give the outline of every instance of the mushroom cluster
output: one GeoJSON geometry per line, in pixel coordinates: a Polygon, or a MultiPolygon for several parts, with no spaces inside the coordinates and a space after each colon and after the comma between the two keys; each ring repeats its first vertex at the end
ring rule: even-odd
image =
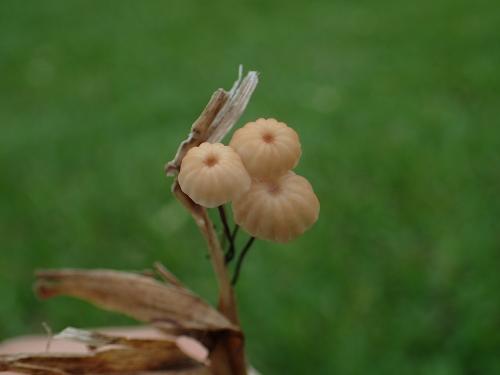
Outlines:
{"type": "Polygon", "coordinates": [[[182,190],[195,202],[206,207],[215,207],[232,201],[233,213],[235,222],[254,237],[277,242],[287,242],[299,236],[314,224],[318,218],[320,205],[311,185],[307,180],[292,171],[299,161],[301,154],[301,147],[298,134],[285,124],[274,119],[261,119],[248,123],[234,133],[229,145],[204,143],[191,149],[183,159],[179,175],[179,183],[182,190]]]}

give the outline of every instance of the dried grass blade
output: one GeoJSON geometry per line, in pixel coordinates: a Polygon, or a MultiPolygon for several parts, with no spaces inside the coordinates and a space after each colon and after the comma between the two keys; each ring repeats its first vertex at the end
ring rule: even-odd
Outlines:
{"type": "Polygon", "coordinates": [[[37,278],[36,289],[39,296],[46,298],[61,295],[76,297],[93,303],[101,308],[126,314],[138,320],[161,326],[176,328],[180,330],[192,330],[208,332],[213,331],[238,330],[228,319],[203,300],[185,288],[163,283],[146,276],[124,272],[105,270],[82,270],[64,269],[37,272],[37,278]]]}

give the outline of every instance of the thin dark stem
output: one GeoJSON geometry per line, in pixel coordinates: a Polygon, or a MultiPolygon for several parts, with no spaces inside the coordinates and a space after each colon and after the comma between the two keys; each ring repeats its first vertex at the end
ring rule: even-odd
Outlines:
{"type": "Polygon", "coordinates": [[[231,282],[233,286],[237,283],[241,270],[244,258],[248,252],[255,240],[255,237],[251,237],[247,242],[244,247],[239,256],[237,261],[234,274],[231,282]]]}
{"type": "Polygon", "coordinates": [[[222,225],[223,223],[224,234],[227,239],[230,243],[231,245],[232,241],[232,238],[231,233],[227,220],[227,218],[224,206],[222,205],[220,206],[218,206],[218,211],[221,219],[222,225]]]}
{"type": "Polygon", "coordinates": [[[238,230],[238,226],[235,227],[232,232],[230,230],[225,209],[223,205],[218,206],[218,210],[223,227],[224,231],[224,237],[228,240],[229,244],[229,248],[225,255],[225,264],[227,264],[234,258],[235,250],[235,238],[238,230]]]}
{"type": "Polygon", "coordinates": [[[219,233],[219,241],[221,245],[221,247],[224,253],[225,253],[226,244],[228,243],[228,239],[227,238],[224,230],[221,230],[223,231],[219,233]]]}
{"type": "Polygon", "coordinates": [[[239,228],[238,224],[237,226],[236,224],[231,234],[230,245],[225,255],[225,261],[226,265],[230,263],[233,259],[235,255],[235,241],[239,228]]]}
{"type": "Polygon", "coordinates": [[[235,242],[236,237],[238,233],[240,227],[238,226],[240,225],[235,224],[235,225],[231,234],[231,239],[232,237],[233,242],[235,242]]]}

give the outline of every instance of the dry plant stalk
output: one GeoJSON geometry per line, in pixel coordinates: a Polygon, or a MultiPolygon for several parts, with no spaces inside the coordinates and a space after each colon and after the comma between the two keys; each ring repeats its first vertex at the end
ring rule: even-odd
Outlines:
{"type": "Polygon", "coordinates": [[[175,178],[172,188],[173,194],[191,214],[206,241],[219,289],[219,306],[215,309],[182,284],[173,274],[160,264],[155,265],[156,273],[163,281],[158,280],[153,276],[107,270],[77,270],[69,269],[41,271],[37,273],[36,293],[43,298],[65,295],[82,299],[92,303],[103,309],[121,313],[152,325],[164,333],[164,339],[134,339],[69,328],[54,337],[74,340],[85,344],[90,350],[85,354],[61,354],[55,353],[0,355],[0,371],[13,371],[26,374],[47,375],[90,374],[126,374],[247,375],[247,364],[244,353],[244,338],[239,322],[236,303],[220,242],[205,208],[198,205],[182,192],[175,177],[179,171],[182,160],[189,149],[205,142],[218,142],[228,133],[244,111],[258,82],[257,72],[250,72],[243,78],[240,66],[239,77],[230,91],[219,89],[215,91],[206,107],[192,126],[189,136],[180,146],[174,159],[165,166],[166,174],[175,178]]]}

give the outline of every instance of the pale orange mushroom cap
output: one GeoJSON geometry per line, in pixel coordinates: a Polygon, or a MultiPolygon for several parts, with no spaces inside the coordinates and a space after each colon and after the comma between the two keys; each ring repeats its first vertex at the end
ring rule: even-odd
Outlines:
{"type": "Polygon", "coordinates": [[[233,202],[234,221],[249,233],[257,238],[279,242],[287,242],[301,235],[317,221],[319,215],[320,205],[310,183],[304,178],[291,171],[276,180],[263,180],[253,179],[251,189],[233,202]]]}
{"type": "Polygon", "coordinates": [[[244,126],[235,132],[231,140],[230,144],[240,156],[251,177],[263,178],[276,177],[284,174],[289,170],[295,167],[299,160],[301,153],[301,147],[298,135],[294,130],[285,124],[274,119],[261,119],[248,123],[244,126]]]}
{"type": "Polygon", "coordinates": [[[218,143],[213,144],[205,142],[199,146],[191,148],[182,160],[180,171],[178,177],[179,184],[183,192],[187,194],[193,201],[205,207],[216,207],[234,199],[238,197],[250,188],[251,183],[251,179],[242,162],[239,156],[231,147],[218,143]]]}

